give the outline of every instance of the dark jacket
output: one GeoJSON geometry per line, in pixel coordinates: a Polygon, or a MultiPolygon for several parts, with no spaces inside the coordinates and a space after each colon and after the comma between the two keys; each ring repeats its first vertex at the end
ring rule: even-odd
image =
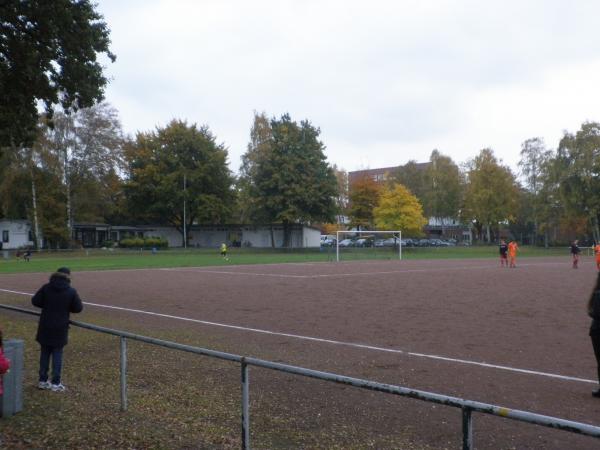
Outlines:
{"type": "Polygon", "coordinates": [[[593,318],[590,330],[590,335],[600,335],[600,290],[593,291],[590,311],[588,311],[589,315],[593,318]]]}
{"type": "Polygon", "coordinates": [[[32,299],[32,304],[37,307],[42,308],[41,316],[39,321],[36,339],[41,345],[56,347],[61,347],[67,344],[70,313],[78,313],[82,311],[83,307],[82,302],[76,290],[70,286],[70,279],[67,275],[57,272],[50,277],[50,282],[41,287],[32,299]]]}

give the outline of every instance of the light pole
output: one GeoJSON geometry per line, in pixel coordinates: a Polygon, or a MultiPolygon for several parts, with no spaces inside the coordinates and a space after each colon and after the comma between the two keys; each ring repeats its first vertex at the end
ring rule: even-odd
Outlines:
{"type": "Polygon", "coordinates": [[[184,171],[183,186],[183,191],[184,195],[183,200],[183,231],[184,245],[184,249],[187,249],[187,240],[186,219],[186,174],[184,171]]]}

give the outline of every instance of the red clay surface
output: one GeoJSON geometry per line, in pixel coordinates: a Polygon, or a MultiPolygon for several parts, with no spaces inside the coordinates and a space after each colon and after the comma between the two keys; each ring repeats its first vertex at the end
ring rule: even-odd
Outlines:
{"type": "MultiPolygon", "coordinates": [[[[103,309],[104,314],[130,318],[149,330],[175,327],[189,331],[190,336],[211,336],[222,350],[484,402],[592,424],[600,426],[600,401],[589,394],[596,386],[595,360],[588,335],[589,321],[584,308],[596,278],[596,271],[591,259],[583,259],[579,270],[571,270],[568,258],[529,258],[520,260],[516,269],[501,269],[496,260],[387,261],[246,266],[84,272],[74,274],[74,285],[86,302],[123,307],[236,326],[423,354],[418,356],[380,350],[216,326],[132,312],[103,309]],[[541,372],[528,373],[432,358],[438,356],[541,372]],[[555,378],[543,374],[552,374],[582,379],[576,380],[555,378]]],[[[379,409],[382,428],[410,426],[429,446],[456,448],[461,445],[460,410],[376,393],[365,401],[364,407],[379,409]]],[[[600,440],[475,413],[474,422],[476,448],[599,449],[600,440]]],[[[0,289],[33,293],[47,278],[47,274],[0,275],[0,289]]],[[[97,306],[87,306],[87,310],[98,312],[97,306]]],[[[23,296],[23,305],[29,305],[29,297],[23,296]]],[[[86,312],[76,318],[86,322],[86,312]]]]}

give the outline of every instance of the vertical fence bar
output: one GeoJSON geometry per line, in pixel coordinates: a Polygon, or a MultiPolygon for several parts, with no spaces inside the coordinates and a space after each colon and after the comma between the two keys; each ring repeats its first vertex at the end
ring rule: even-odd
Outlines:
{"type": "Polygon", "coordinates": [[[250,450],[250,435],[249,404],[249,373],[247,364],[244,357],[241,358],[241,370],[242,392],[242,450],[250,450]]]}
{"type": "Polygon", "coordinates": [[[463,434],[463,450],[473,450],[473,437],[472,410],[467,407],[462,407],[462,412],[463,434]]]}
{"type": "Polygon", "coordinates": [[[120,387],[121,407],[121,411],[126,411],[127,409],[127,350],[127,342],[125,337],[121,336],[120,339],[120,387]]]}

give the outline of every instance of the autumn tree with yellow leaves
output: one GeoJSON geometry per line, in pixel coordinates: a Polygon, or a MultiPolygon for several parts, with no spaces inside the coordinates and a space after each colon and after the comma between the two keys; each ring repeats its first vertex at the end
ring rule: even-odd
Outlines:
{"type": "Polygon", "coordinates": [[[417,237],[423,235],[423,227],[428,223],[423,214],[423,209],[421,204],[417,198],[402,184],[393,184],[383,189],[380,195],[378,205],[373,211],[376,228],[383,230],[401,230],[404,236],[408,236],[417,237]]]}

